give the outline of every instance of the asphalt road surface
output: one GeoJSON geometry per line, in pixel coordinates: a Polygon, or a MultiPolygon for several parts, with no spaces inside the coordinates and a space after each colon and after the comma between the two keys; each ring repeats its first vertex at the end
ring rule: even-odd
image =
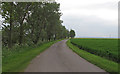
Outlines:
{"type": "Polygon", "coordinates": [[[70,49],[69,48],[66,44],[66,41],[68,40],[64,40],[60,41],[54,44],[50,47],[35,58],[31,61],[30,65],[26,68],[25,72],[105,72],[105,71],[94,65],[90,63],[84,59],[79,56],[70,49]]]}

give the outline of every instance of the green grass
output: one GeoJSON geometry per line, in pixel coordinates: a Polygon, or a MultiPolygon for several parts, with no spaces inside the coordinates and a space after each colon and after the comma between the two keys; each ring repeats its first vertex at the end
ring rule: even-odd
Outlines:
{"type": "Polygon", "coordinates": [[[110,38],[106,39],[92,38],[85,38],[81,39],[83,38],[79,38],[77,39],[71,39],[71,43],[73,44],[81,49],[85,50],[93,54],[106,58],[110,60],[112,60],[116,62],[118,62],[118,57],[119,59],[118,54],[118,39],[108,39],[110,38]]]}
{"type": "Polygon", "coordinates": [[[42,52],[49,47],[54,43],[58,41],[52,41],[50,42],[44,43],[40,46],[36,47],[37,48],[30,46],[32,47],[22,47],[16,50],[10,50],[12,51],[8,50],[10,51],[6,50],[6,52],[4,49],[2,59],[3,59],[2,62],[2,72],[23,72],[26,67],[30,64],[30,61],[42,52]]]}
{"type": "Polygon", "coordinates": [[[108,60],[99,56],[97,56],[86,51],[80,49],[71,43],[69,39],[67,42],[67,45],[75,52],[80,56],[90,62],[94,64],[108,72],[118,72],[118,63],[108,60]]]}

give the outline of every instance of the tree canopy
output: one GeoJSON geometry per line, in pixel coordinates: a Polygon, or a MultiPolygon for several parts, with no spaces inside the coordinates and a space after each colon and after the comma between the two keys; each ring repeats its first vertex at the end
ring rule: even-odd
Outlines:
{"type": "Polygon", "coordinates": [[[76,31],[72,30],[70,32],[70,37],[73,38],[75,37],[75,32],[76,31]]]}
{"type": "Polygon", "coordinates": [[[69,32],[62,24],[63,21],[59,19],[62,15],[60,11],[60,4],[56,2],[51,3],[47,2],[14,2],[2,2],[1,5],[1,14],[4,19],[5,19],[3,23],[2,24],[2,34],[3,32],[2,38],[3,46],[9,46],[7,47],[12,48],[15,44],[21,45],[38,44],[39,42],[48,41],[69,37],[69,32]]]}

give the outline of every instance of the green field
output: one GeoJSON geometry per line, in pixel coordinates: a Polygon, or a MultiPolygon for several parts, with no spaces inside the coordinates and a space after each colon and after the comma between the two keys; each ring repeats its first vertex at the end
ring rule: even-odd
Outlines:
{"type": "Polygon", "coordinates": [[[91,53],[102,57],[106,58],[110,60],[112,60],[116,62],[118,62],[118,39],[105,39],[91,38],[77,38],[79,39],[75,38],[77,39],[71,39],[71,43],[79,48],[91,53]]]}
{"type": "Polygon", "coordinates": [[[113,72],[118,72],[118,63],[115,62],[101,57],[90,53],[84,50],[80,49],[76,46],[71,43],[71,40],[69,40],[68,39],[67,44],[69,47],[70,48],[74,51],[73,52],[77,53],[79,56],[85,59],[91,63],[101,68],[102,69],[103,69],[111,74],[118,74],[113,72]]]}

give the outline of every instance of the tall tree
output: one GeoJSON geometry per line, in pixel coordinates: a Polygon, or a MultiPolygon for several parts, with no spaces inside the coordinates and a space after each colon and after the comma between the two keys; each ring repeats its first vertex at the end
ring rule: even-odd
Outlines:
{"type": "MultiPolygon", "coordinates": [[[[2,12],[2,18],[6,19],[5,20],[3,23],[9,23],[9,24],[8,31],[9,29],[8,34],[8,47],[11,48],[12,46],[12,30],[13,26],[14,14],[15,16],[13,9],[14,11],[15,4],[13,2],[5,3],[6,2],[2,3],[2,9],[1,14],[2,12]]],[[[4,24],[2,25],[5,26],[4,24]]]]}
{"type": "Polygon", "coordinates": [[[33,44],[38,44],[38,43],[46,40],[47,41],[53,40],[60,39],[68,37],[69,33],[69,31],[64,27],[66,26],[62,26],[62,22],[64,22],[60,20],[61,15],[59,7],[60,7],[60,4],[55,2],[51,3],[47,2],[33,2],[29,3],[25,2],[24,3],[20,2],[13,2],[9,3],[5,2],[7,3],[2,3],[2,15],[5,20],[3,24],[4,25],[2,29],[3,35],[3,42],[4,46],[9,46],[9,48],[10,48],[16,44],[22,45],[26,44],[28,45],[32,43],[33,44]],[[4,24],[7,23],[8,23],[8,25],[4,24]]]}
{"type": "Polygon", "coordinates": [[[28,12],[31,8],[30,9],[31,3],[27,3],[27,2],[24,3],[20,2],[22,3],[17,3],[16,9],[17,15],[17,21],[20,25],[20,31],[19,38],[20,36],[19,41],[20,46],[21,45],[23,41],[24,31],[23,26],[24,22],[27,17],[26,18],[27,14],[30,14],[28,12]]]}
{"type": "Polygon", "coordinates": [[[76,31],[72,30],[70,32],[70,37],[73,38],[75,37],[75,32],[76,31]]]}

